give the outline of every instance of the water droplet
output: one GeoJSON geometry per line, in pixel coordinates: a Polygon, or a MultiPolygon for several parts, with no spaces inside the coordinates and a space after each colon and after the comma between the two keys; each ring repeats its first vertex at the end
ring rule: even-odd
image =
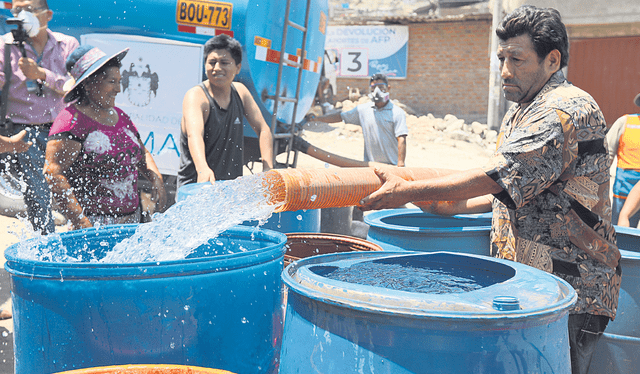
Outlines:
{"type": "Polygon", "coordinates": [[[244,325],[245,324],[249,322],[246,318],[247,317],[242,317],[241,321],[244,325]]]}
{"type": "Polygon", "coordinates": [[[316,200],[317,198],[317,194],[316,196],[315,194],[311,196],[310,199],[312,202],[316,200]]]}
{"type": "Polygon", "coordinates": [[[302,215],[297,215],[296,217],[298,221],[302,221],[302,215]]]}
{"type": "Polygon", "coordinates": [[[184,308],[185,311],[187,311],[191,308],[190,307],[189,305],[185,305],[184,308]]]}

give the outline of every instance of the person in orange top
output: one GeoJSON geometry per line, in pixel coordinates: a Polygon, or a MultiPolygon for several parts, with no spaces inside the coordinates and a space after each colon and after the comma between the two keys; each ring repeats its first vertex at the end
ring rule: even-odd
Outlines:
{"type": "MultiPolygon", "coordinates": [[[[627,114],[616,120],[610,129],[607,134],[607,140],[608,148],[611,159],[617,156],[617,166],[613,188],[612,211],[612,224],[618,224],[620,212],[632,188],[640,179],[640,114],[627,114]]],[[[636,212],[633,216],[629,217],[628,225],[632,227],[637,227],[640,220],[640,213],[636,212]]],[[[634,99],[635,105],[640,107],[640,93],[634,99]]]]}

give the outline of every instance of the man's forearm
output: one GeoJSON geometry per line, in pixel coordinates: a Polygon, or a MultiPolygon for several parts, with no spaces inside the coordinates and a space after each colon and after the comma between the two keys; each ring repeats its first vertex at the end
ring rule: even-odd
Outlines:
{"type": "Polygon", "coordinates": [[[262,158],[263,168],[266,166],[267,168],[272,169],[273,167],[273,162],[274,158],[273,153],[273,138],[270,131],[270,127],[268,127],[260,132],[259,145],[261,157],[262,158]]]}
{"type": "Polygon", "coordinates": [[[470,170],[454,172],[443,176],[420,181],[412,182],[409,193],[412,201],[436,200],[449,201],[463,200],[485,195],[499,193],[503,189],[489,177],[480,169],[470,169],[470,170]]]}
{"type": "Polygon", "coordinates": [[[338,113],[333,113],[316,117],[312,117],[310,121],[329,123],[333,123],[342,122],[343,120],[339,111],[338,113]]]}
{"type": "Polygon", "coordinates": [[[406,153],[406,136],[401,136],[397,138],[398,142],[398,161],[397,166],[402,167],[406,166],[405,165],[406,153]]]}
{"type": "Polygon", "coordinates": [[[202,137],[195,135],[188,135],[188,146],[192,161],[193,161],[196,172],[201,172],[209,169],[209,166],[207,162],[204,147],[204,141],[202,137]]]}

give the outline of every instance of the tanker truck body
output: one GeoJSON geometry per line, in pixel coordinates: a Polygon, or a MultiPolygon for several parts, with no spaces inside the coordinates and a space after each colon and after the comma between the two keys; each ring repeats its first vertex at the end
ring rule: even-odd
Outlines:
{"type": "MultiPolygon", "coordinates": [[[[130,51],[122,62],[123,88],[115,104],[130,115],[138,128],[147,148],[152,154],[160,170],[171,184],[177,173],[180,153],[179,144],[182,99],[187,90],[204,80],[203,44],[213,36],[223,33],[233,36],[243,45],[242,68],[236,79],[247,86],[261,110],[274,135],[274,154],[288,152],[284,166],[295,166],[295,155],[288,146],[296,124],[301,122],[313,103],[321,72],[328,15],[328,0],[238,0],[220,1],[198,0],[125,0],[111,1],[81,0],[49,0],[48,4],[54,13],[49,29],[77,37],[81,44],[90,44],[103,49],[108,55],[129,47],[130,51]]],[[[245,119],[245,164],[259,159],[257,136],[245,119]]],[[[3,2],[2,16],[10,17],[11,2],[3,2]]]]}

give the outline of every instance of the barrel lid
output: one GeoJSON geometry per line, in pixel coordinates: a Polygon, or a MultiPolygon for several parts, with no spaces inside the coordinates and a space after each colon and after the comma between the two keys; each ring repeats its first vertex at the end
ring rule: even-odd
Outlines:
{"type": "MultiPolygon", "coordinates": [[[[484,256],[446,252],[362,252],[330,254],[303,259],[288,266],[282,275],[291,292],[326,303],[378,313],[415,316],[486,318],[505,318],[558,313],[568,309],[578,299],[575,290],[565,281],[549,273],[519,263],[484,256]],[[422,291],[403,291],[396,285],[419,282],[426,272],[437,269],[456,277],[466,278],[475,284],[467,290],[437,290],[435,294],[422,291]],[[381,265],[385,286],[359,284],[355,282],[336,280],[335,274],[354,269],[369,269],[381,265]]],[[[369,272],[372,277],[380,276],[369,272]]]]}
{"type": "Polygon", "coordinates": [[[620,250],[626,250],[634,252],[640,252],[640,240],[638,240],[640,237],[640,229],[636,228],[618,226],[614,226],[616,233],[617,241],[617,245],[620,250]]]}
{"type": "Polygon", "coordinates": [[[440,232],[485,231],[490,230],[492,218],[492,213],[476,214],[463,214],[447,217],[426,213],[419,209],[392,209],[373,212],[364,217],[364,222],[377,229],[382,229],[391,231],[412,232],[428,233],[429,232],[440,232]]]}

